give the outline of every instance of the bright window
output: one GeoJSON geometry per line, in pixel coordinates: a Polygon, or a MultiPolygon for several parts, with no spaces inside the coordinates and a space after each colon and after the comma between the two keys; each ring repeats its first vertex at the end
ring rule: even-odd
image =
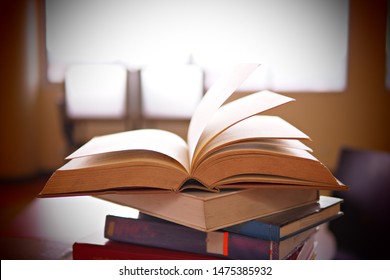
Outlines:
{"type": "Polygon", "coordinates": [[[208,87],[227,65],[236,62],[259,62],[263,64],[241,89],[254,90],[265,88],[282,91],[342,91],[346,86],[348,39],[349,0],[239,0],[235,1],[217,0],[210,1],[190,0],[66,0],[46,0],[47,51],[49,64],[48,77],[51,82],[62,82],[67,65],[82,62],[120,62],[131,68],[139,68],[152,63],[166,64],[192,62],[202,67],[205,71],[205,82],[208,87]]]}

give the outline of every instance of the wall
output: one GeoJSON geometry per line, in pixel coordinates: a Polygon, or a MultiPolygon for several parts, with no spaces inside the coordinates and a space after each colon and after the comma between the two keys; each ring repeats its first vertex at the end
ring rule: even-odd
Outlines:
{"type": "Polygon", "coordinates": [[[29,1],[18,0],[12,1],[2,1],[0,5],[0,30],[1,42],[0,46],[1,64],[0,82],[1,88],[1,118],[0,173],[1,177],[14,177],[27,176],[36,172],[38,164],[36,150],[37,140],[37,115],[36,106],[39,83],[39,62],[37,52],[36,26],[34,23],[34,9],[33,2],[29,1]]]}
{"type": "MultiPolygon", "coordinates": [[[[314,149],[314,155],[330,168],[335,168],[340,148],[345,145],[369,149],[390,150],[390,109],[390,92],[385,89],[385,52],[387,0],[366,1],[362,0],[351,0],[348,76],[348,88],[342,93],[283,93],[297,99],[297,101],[272,112],[278,114],[311,136],[313,142],[308,144],[314,149]]],[[[36,68],[38,73],[44,64],[42,40],[35,41],[31,36],[26,36],[27,29],[26,20],[22,12],[28,8],[24,1],[6,1],[10,7],[0,3],[1,17],[5,23],[1,25],[2,42],[12,42],[12,44],[1,44],[0,54],[5,57],[2,69],[9,68],[8,73],[1,73],[2,97],[7,96],[1,110],[1,169],[0,178],[25,176],[41,170],[50,171],[62,165],[66,151],[57,104],[62,92],[62,86],[48,84],[44,78],[36,76],[36,72],[27,70],[36,68]],[[27,45],[36,44],[40,47],[36,56],[40,57],[41,66],[31,65],[30,58],[35,56],[31,53],[27,55],[27,45]],[[40,88],[35,87],[38,77],[40,82],[40,88]]],[[[157,127],[165,128],[185,134],[187,124],[183,123],[166,126],[160,122],[157,127]]],[[[43,35],[38,32],[37,37],[41,39],[43,35]]],[[[34,1],[41,8],[39,0],[34,1]]],[[[37,15],[43,16],[42,9],[37,15]]]]}
{"type": "Polygon", "coordinates": [[[369,149],[390,150],[390,93],[385,87],[386,35],[386,28],[387,0],[374,1],[352,0],[350,4],[350,29],[349,48],[348,81],[347,89],[343,93],[313,95],[307,94],[290,94],[298,100],[291,108],[279,113],[308,133],[312,138],[315,155],[329,167],[334,168],[336,164],[339,150],[344,145],[369,149]]]}

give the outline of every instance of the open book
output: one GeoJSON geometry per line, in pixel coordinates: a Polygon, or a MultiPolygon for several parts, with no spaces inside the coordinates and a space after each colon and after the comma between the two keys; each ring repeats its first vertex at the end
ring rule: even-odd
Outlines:
{"type": "Polygon", "coordinates": [[[95,137],[68,157],[69,162],[55,171],[40,194],[42,196],[54,196],[82,194],[97,194],[106,192],[158,190],[179,191],[188,188],[202,188],[206,190],[216,191],[226,188],[308,188],[338,190],[343,190],[348,188],[337,180],[327,168],[311,154],[311,149],[299,141],[309,139],[307,135],[277,116],[259,115],[261,113],[294,100],[288,97],[265,90],[251,94],[228,103],[226,101],[258,66],[257,64],[238,64],[218,80],[205,94],[191,119],[188,131],[187,141],[171,132],[153,129],[143,129],[95,137]]]}

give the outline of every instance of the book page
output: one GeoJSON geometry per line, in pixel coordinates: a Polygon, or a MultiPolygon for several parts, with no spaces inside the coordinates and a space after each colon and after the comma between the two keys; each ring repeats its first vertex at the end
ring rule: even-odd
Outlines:
{"type": "Polygon", "coordinates": [[[240,121],[262,112],[289,102],[294,101],[292,98],[277,94],[270,91],[264,90],[239,99],[231,102],[221,107],[207,124],[195,148],[191,164],[194,164],[198,155],[209,142],[229,127],[240,121]]]}
{"type": "Polygon", "coordinates": [[[188,146],[184,140],[176,134],[162,130],[154,129],[142,129],[138,130],[130,131],[95,137],[65,159],[70,159],[98,154],[123,151],[136,150],[143,150],[152,151],[166,155],[177,161],[189,172],[188,146]]]}
{"type": "Polygon", "coordinates": [[[238,64],[229,71],[216,82],[206,93],[199,104],[191,119],[188,132],[187,139],[189,150],[189,156],[191,161],[195,148],[200,137],[209,120],[210,120],[215,113],[222,105],[259,65],[257,64],[238,64]]]}
{"type": "Polygon", "coordinates": [[[309,140],[310,138],[304,133],[278,116],[264,116],[256,115],[243,120],[233,125],[221,133],[209,142],[199,155],[199,160],[216,150],[230,144],[245,141],[261,141],[261,143],[268,143],[272,145],[278,145],[291,146],[300,149],[305,149],[311,151],[311,149],[299,141],[294,139],[302,139],[309,140]]]}

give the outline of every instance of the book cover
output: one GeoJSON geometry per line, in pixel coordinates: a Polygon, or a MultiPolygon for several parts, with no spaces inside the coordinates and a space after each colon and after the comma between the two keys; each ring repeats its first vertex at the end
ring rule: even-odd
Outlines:
{"type": "Polygon", "coordinates": [[[269,240],[275,240],[273,241],[283,240],[293,235],[308,229],[333,220],[342,216],[343,214],[340,205],[344,199],[326,196],[320,196],[318,203],[308,205],[284,211],[246,222],[240,223],[223,229],[226,231],[269,240]]]}
{"type": "Polygon", "coordinates": [[[255,188],[249,189],[237,190],[224,190],[216,193],[201,191],[188,191],[176,193],[132,194],[108,194],[97,197],[119,204],[131,207],[150,215],[196,229],[204,231],[211,231],[282,211],[310,204],[316,204],[319,198],[319,192],[316,190],[312,190],[288,188],[284,189],[268,188],[259,189],[255,188]]]}
{"type": "Polygon", "coordinates": [[[223,257],[230,259],[256,259],[260,260],[277,259],[285,259],[310,236],[316,232],[316,229],[311,229],[279,242],[260,239],[223,231],[205,232],[179,225],[148,220],[128,218],[108,215],[106,221],[104,235],[107,239],[122,242],[187,252],[223,257]]]}
{"type": "Polygon", "coordinates": [[[103,237],[103,234],[96,234],[87,237],[74,243],[72,247],[73,249],[73,259],[76,260],[222,260],[226,258],[216,256],[192,253],[167,249],[120,242],[111,241],[103,237]]]}

